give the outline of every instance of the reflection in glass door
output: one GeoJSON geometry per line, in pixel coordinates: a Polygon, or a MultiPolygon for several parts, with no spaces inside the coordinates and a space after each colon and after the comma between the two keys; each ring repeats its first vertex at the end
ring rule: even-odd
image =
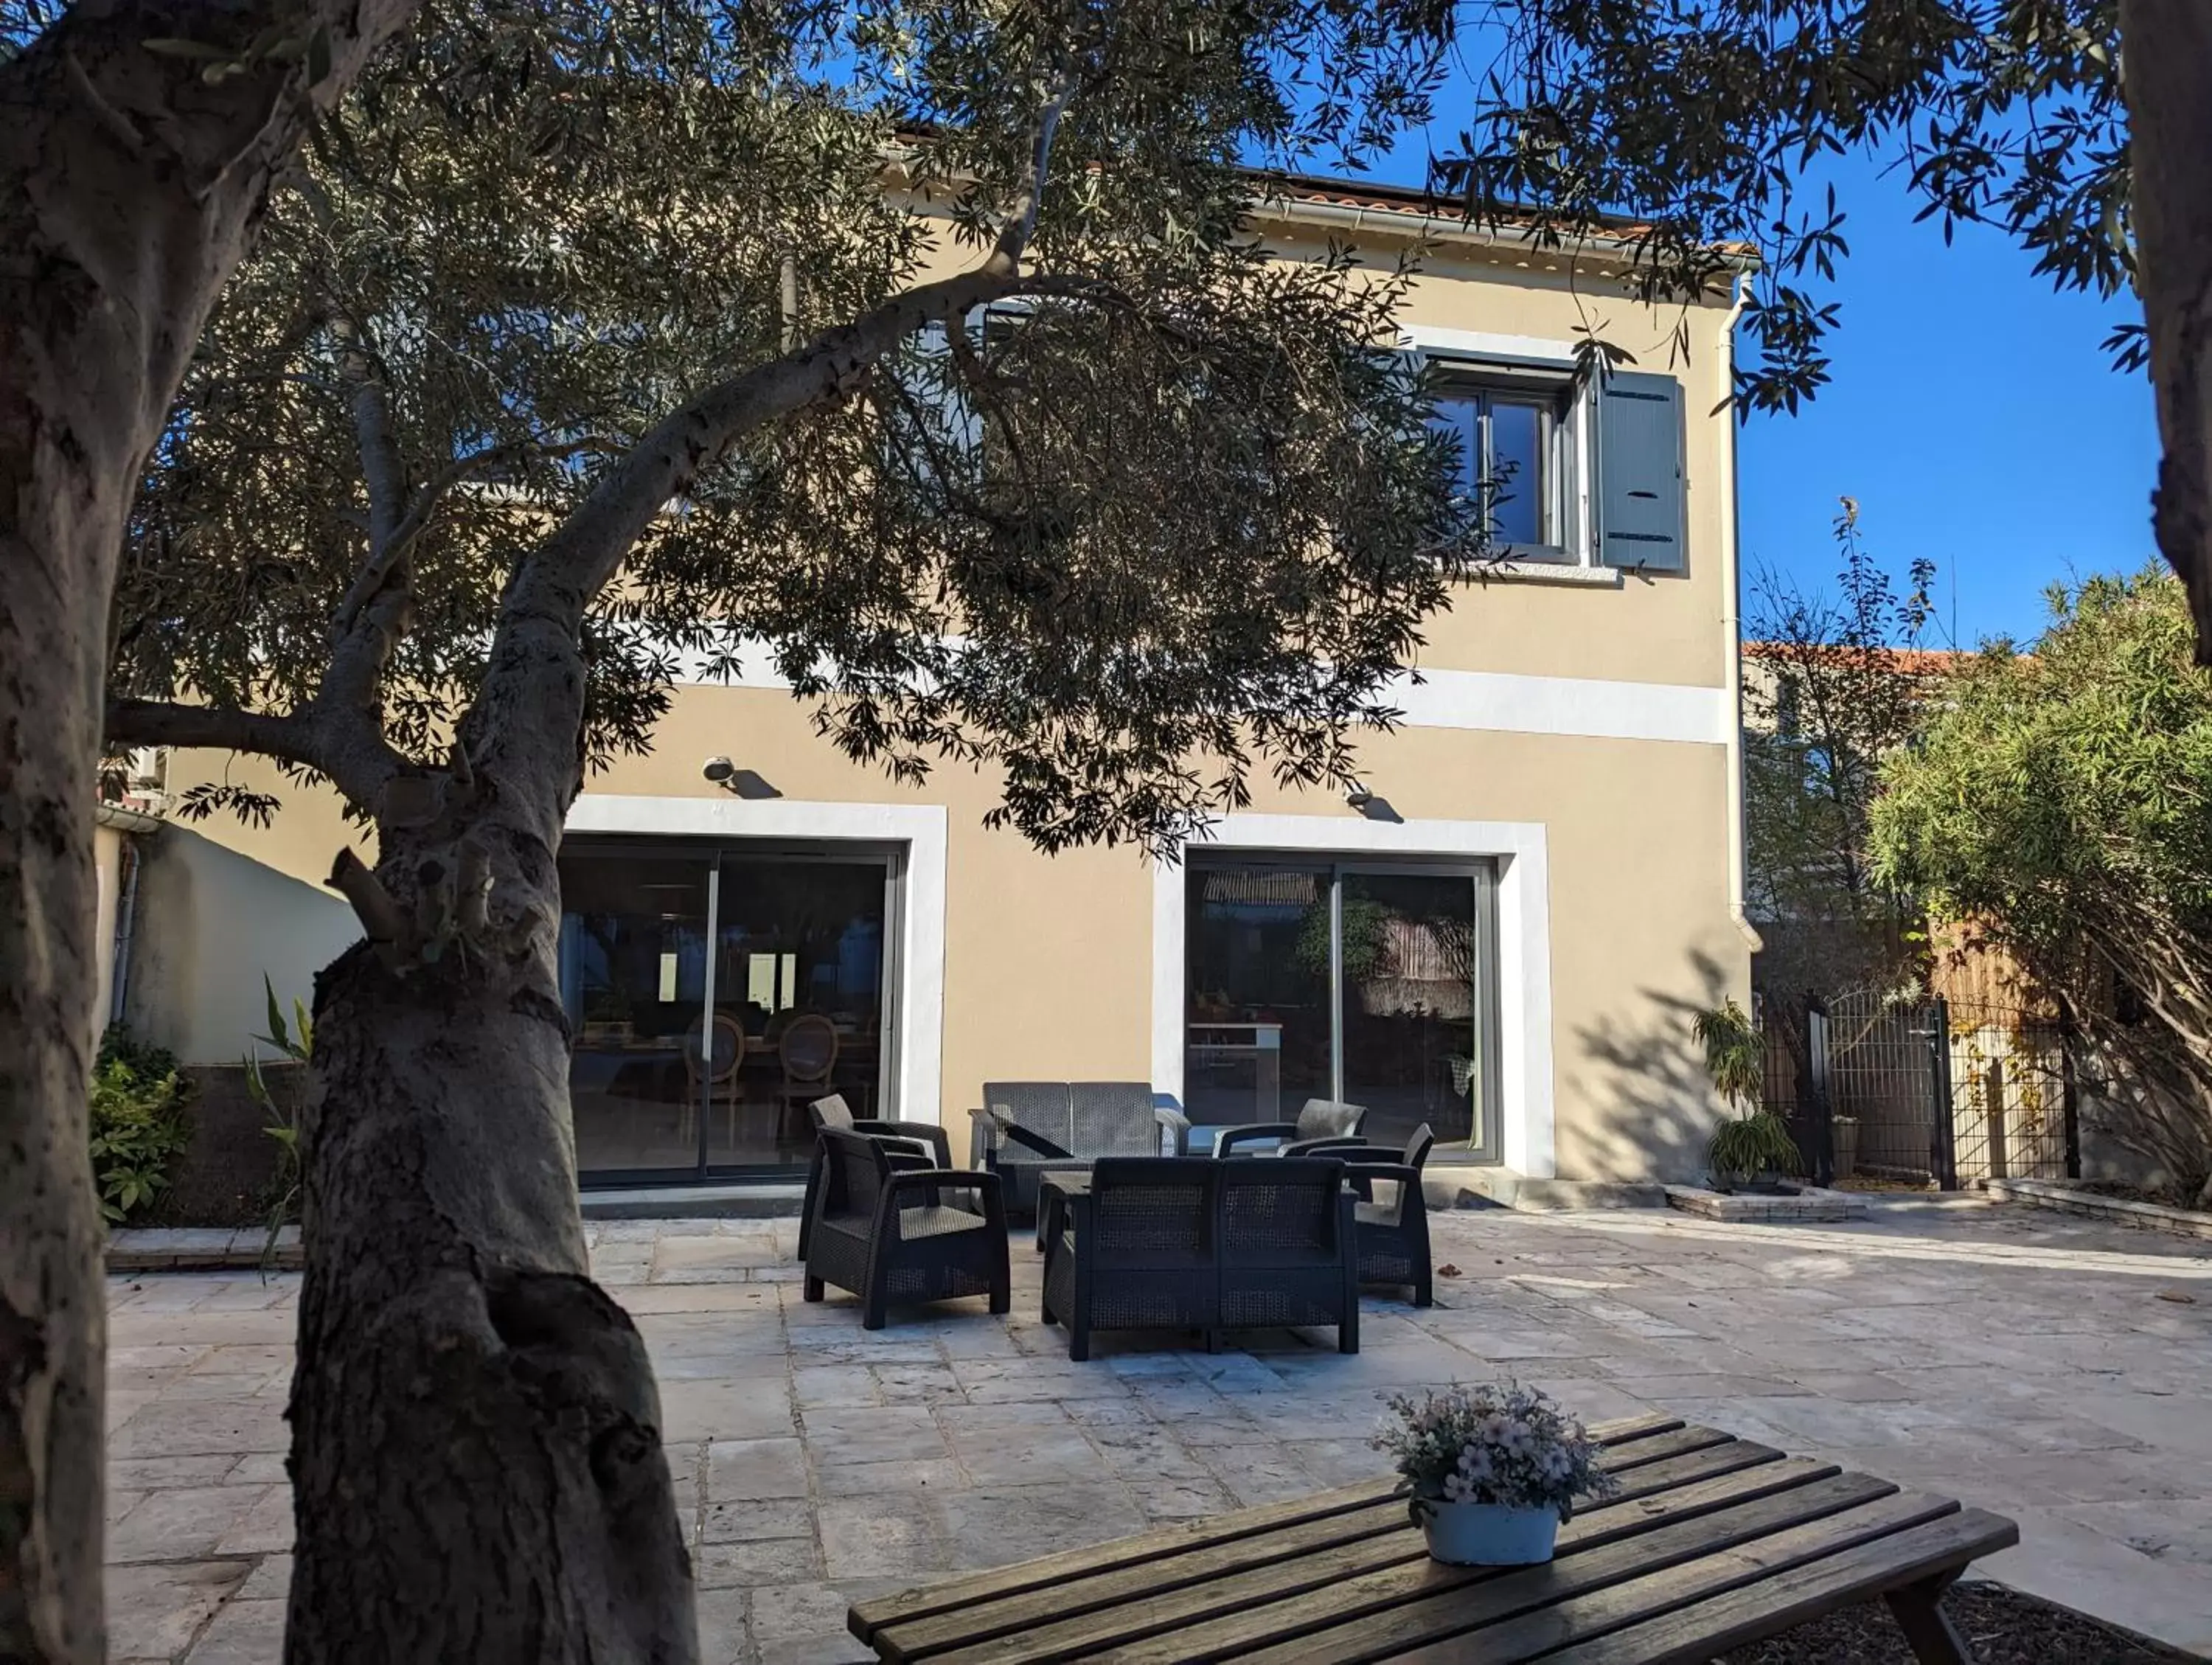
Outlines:
{"type": "Polygon", "coordinates": [[[887,873],[884,862],[763,859],[726,851],[721,856],[714,987],[718,1022],[742,1029],[743,1060],[709,1123],[706,1161],[710,1167],[804,1164],[814,1142],[806,1104],[832,1093],[841,1094],[856,1117],[879,1115],[884,1059],[884,946],[887,935],[887,873]]]}
{"type": "Polygon", "coordinates": [[[1476,1021],[1478,912],[1475,879],[1465,874],[1349,872],[1340,879],[1341,1098],[1369,1107],[1366,1137],[1378,1143],[1401,1146],[1420,1124],[1428,1123],[1440,1145],[1470,1143],[1481,1050],[1476,1021]]]}
{"type": "Polygon", "coordinates": [[[1367,1138],[1399,1145],[1425,1122],[1439,1142],[1479,1158],[1492,1155],[1493,999],[1492,934],[1492,870],[1486,865],[1331,865],[1252,859],[1193,866],[1187,880],[1185,1109],[1198,1128],[1293,1118],[1307,1097],[1336,1097],[1368,1107],[1367,1138]]]}
{"type": "Polygon", "coordinates": [[[623,1170],[641,1175],[689,1174],[696,1168],[700,1107],[706,1082],[731,1061],[728,1048],[712,1059],[702,1049],[701,1020],[705,1000],[711,858],[690,857],[562,860],[563,917],[560,951],[562,994],[572,1032],[571,1098],[578,1166],[583,1171],[623,1170]]]}
{"type": "Polygon", "coordinates": [[[811,850],[624,845],[573,840],[561,855],[564,910],[560,950],[561,987],[572,1034],[571,1091],[579,1170],[587,1182],[698,1180],[710,1171],[777,1174],[802,1168],[812,1142],[808,1103],[841,1093],[856,1116],[896,1115],[885,1093],[893,1060],[889,958],[896,891],[892,854],[818,855],[811,850]]]}
{"type": "Polygon", "coordinates": [[[1326,868],[1242,866],[1194,870],[1188,878],[1186,1114],[1201,1127],[1278,1121],[1311,1096],[1328,1096],[1332,1075],[1329,924],[1331,875],[1326,868]]]}

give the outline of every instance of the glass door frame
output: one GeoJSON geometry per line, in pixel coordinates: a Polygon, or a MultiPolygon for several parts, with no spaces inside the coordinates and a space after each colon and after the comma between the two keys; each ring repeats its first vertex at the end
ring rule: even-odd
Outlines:
{"type": "MultiPolygon", "coordinates": [[[[721,871],[725,860],[742,859],[790,864],[882,867],[884,890],[878,1002],[878,1117],[896,1119],[900,1100],[904,1034],[900,1015],[903,972],[908,848],[902,842],[874,841],[810,841],[584,834],[564,839],[562,853],[614,859],[695,860],[706,866],[707,907],[704,920],[706,957],[700,1012],[709,1024],[715,1007],[721,871]]],[[[709,1164],[711,1082],[702,1072],[694,1163],[687,1167],[576,1170],[580,1190],[599,1190],[710,1184],[786,1183],[805,1174],[805,1164],[709,1164]]]]}
{"type": "MultiPolygon", "coordinates": [[[[708,940],[709,945],[705,1011],[714,1011],[715,961],[720,957],[720,884],[723,862],[736,860],[803,866],[880,866],[883,872],[884,911],[878,1008],[878,1044],[876,1107],[869,1113],[877,1119],[897,1119],[902,1026],[896,1021],[902,975],[906,846],[871,841],[781,841],[771,839],[721,839],[705,847],[713,861],[708,893],[708,940]]],[[[696,1183],[785,1182],[805,1176],[806,1164],[713,1164],[708,1161],[708,1102],[702,1091],[696,1183]]]]}
{"type": "MultiPolygon", "coordinates": [[[[1474,1081],[1480,1097],[1473,1110],[1470,1140],[1437,1144],[1431,1160],[1493,1166],[1502,1161],[1499,969],[1498,908],[1499,864],[1496,859],[1459,856],[1340,856],[1323,850],[1193,849],[1184,867],[1186,886],[1204,872],[1233,868],[1297,868],[1328,874],[1330,1042],[1329,1096],[1341,1103],[1346,1098],[1343,960],[1343,880],[1351,876],[1412,876],[1468,878],[1473,885],[1474,943],[1474,1042],[1477,1052],[1474,1081]]],[[[1188,1056],[1190,945],[1186,939],[1182,970],[1185,1058],[1188,1056]]]]}

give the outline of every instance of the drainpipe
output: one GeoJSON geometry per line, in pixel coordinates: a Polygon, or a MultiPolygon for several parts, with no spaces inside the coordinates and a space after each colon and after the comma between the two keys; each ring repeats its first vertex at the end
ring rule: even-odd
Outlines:
{"type": "MultiPolygon", "coordinates": [[[[1723,597],[1721,626],[1723,636],[1726,701],[1729,720],[1725,732],[1728,804],[1727,823],[1729,915],[1738,933],[1755,954],[1764,943],[1746,914],[1747,873],[1742,707],[1737,453],[1739,422],[1731,403],[1728,415],[1727,441],[1722,457],[1722,486],[1726,507],[1722,526],[1723,597]]],[[[1719,333],[1719,351],[1723,395],[1733,393],[1733,331],[1747,301],[1747,276],[1739,272],[1735,281],[1733,303],[1719,333]]]]}
{"type": "Polygon", "coordinates": [[[131,954],[135,927],[135,909],[139,880],[140,858],[136,838],[126,836],[121,842],[120,858],[124,873],[114,934],[111,980],[111,1000],[107,1020],[110,1025],[122,1023],[125,1018],[131,954]]]}
{"type": "Polygon", "coordinates": [[[163,823],[157,817],[116,805],[103,803],[94,805],[94,822],[122,832],[118,903],[112,945],[109,1023],[121,1022],[125,1015],[131,951],[135,934],[135,915],[141,860],[137,839],[156,833],[163,823]]]}

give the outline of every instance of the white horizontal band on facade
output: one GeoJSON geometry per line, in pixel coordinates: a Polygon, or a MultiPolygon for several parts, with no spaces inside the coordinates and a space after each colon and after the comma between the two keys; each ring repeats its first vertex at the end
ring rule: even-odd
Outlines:
{"type": "MultiPolygon", "coordinates": [[[[1384,702],[1403,712],[1406,726],[1661,742],[1726,744],[1734,718],[1725,688],[1452,670],[1428,670],[1418,684],[1405,676],[1394,679],[1382,691],[1384,702]]],[[[746,647],[738,656],[738,673],[726,679],[709,676],[696,656],[682,666],[678,680],[684,684],[789,691],[790,683],[775,671],[767,651],[746,647]]]]}
{"type": "Polygon", "coordinates": [[[896,1116],[913,1121],[939,1122],[946,915],[948,813],[945,806],[688,796],[641,796],[586,792],[573,804],[565,823],[568,832],[892,844],[904,847],[900,929],[896,958],[897,999],[893,1039],[898,1055],[896,1116]]]}
{"type": "MultiPolygon", "coordinates": [[[[1531,1179],[1555,1176],[1552,991],[1548,921],[1548,848],[1542,823],[1431,819],[1389,823],[1311,816],[1232,814],[1212,823],[1201,848],[1310,852],[1334,856],[1453,856],[1494,860],[1498,866],[1499,1156],[1504,1166],[1531,1179]]],[[[1151,1079],[1155,1090],[1182,1100],[1184,1091],[1188,911],[1184,869],[1180,864],[1154,863],[1151,1079]]]]}
{"type": "Polygon", "coordinates": [[[1387,687],[1383,697],[1403,712],[1408,727],[1470,729],[1531,734],[1725,745],[1735,718],[1724,688],[1475,671],[1425,671],[1419,685],[1402,677],[1387,687]]]}

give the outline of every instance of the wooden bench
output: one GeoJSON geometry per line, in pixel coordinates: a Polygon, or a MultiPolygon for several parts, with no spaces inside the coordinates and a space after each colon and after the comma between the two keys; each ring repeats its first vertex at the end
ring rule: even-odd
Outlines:
{"type": "Polygon", "coordinates": [[[1975,1559],[2017,1543],[2018,1528],[2007,1519],[1707,1429],[1656,1416],[1596,1428],[1622,1490],[1563,1525],[1553,1564],[1526,1569],[1451,1568],[1430,1562],[1403,1498],[1379,1481],[1102,1544],[853,1606],[848,1627],[884,1660],[1003,1664],[1082,1659],[1168,1665],[1231,1659],[1277,1665],[1382,1660],[1620,1665],[1704,1661],[1869,1597],[1886,1597],[1917,1657],[1928,1665],[1968,1665],[1968,1657],[1936,1598],[1975,1559]]]}

